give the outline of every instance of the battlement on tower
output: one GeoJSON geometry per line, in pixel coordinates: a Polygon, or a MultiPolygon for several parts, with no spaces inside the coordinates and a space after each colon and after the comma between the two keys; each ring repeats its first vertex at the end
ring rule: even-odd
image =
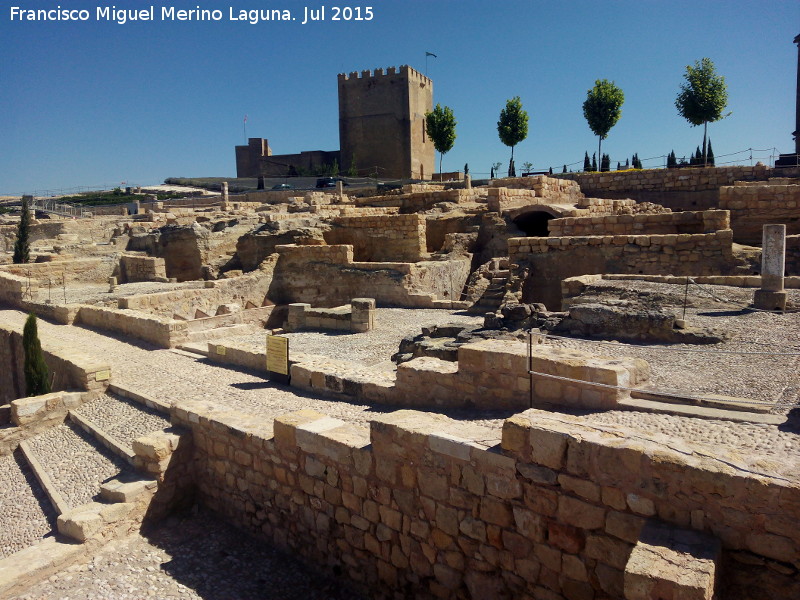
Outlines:
{"type": "Polygon", "coordinates": [[[358,85],[370,80],[379,80],[383,78],[397,77],[398,75],[413,81],[428,85],[432,84],[431,79],[407,65],[401,65],[399,68],[395,67],[388,67],[387,69],[377,68],[373,71],[368,70],[358,71],[354,71],[348,74],[344,73],[338,74],[338,80],[340,85],[343,83],[347,85],[358,85]]]}

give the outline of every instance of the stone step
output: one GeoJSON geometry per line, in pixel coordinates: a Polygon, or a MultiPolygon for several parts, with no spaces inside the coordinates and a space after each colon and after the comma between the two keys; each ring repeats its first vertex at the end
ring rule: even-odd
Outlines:
{"type": "Polygon", "coordinates": [[[492,272],[493,277],[507,279],[510,273],[510,270],[506,269],[499,269],[492,272]]]}
{"type": "Polygon", "coordinates": [[[168,416],[155,409],[112,392],[108,392],[96,399],[70,411],[70,419],[81,427],[105,446],[124,458],[130,463],[133,455],[131,448],[135,439],[171,426],[168,416]]]}
{"type": "Polygon", "coordinates": [[[65,422],[21,443],[20,447],[58,513],[62,514],[73,508],[89,503],[99,494],[102,482],[131,470],[125,461],[102,446],[87,434],[70,422],[65,422]]]}
{"type": "Polygon", "coordinates": [[[495,286],[501,286],[505,287],[508,281],[507,277],[492,277],[490,285],[495,286]]]}
{"type": "MultiPolygon", "coordinates": [[[[0,457],[0,481],[3,485],[0,489],[0,529],[0,560],[39,542],[52,531],[57,514],[43,486],[36,479],[35,474],[20,449],[19,449],[11,454],[0,457]]],[[[0,588],[0,598],[3,592],[0,588]]]]}

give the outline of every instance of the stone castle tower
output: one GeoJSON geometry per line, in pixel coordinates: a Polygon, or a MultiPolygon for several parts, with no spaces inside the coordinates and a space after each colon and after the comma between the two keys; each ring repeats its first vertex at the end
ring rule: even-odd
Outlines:
{"type": "Polygon", "coordinates": [[[433,85],[432,80],[404,64],[399,68],[377,69],[373,72],[365,71],[338,75],[340,163],[342,169],[347,170],[354,160],[360,175],[372,174],[377,165],[380,178],[408,178],[429,179],[433,176],[435,160],[434,147],[425,130],[425,113],[433,110],[433,85]]]}

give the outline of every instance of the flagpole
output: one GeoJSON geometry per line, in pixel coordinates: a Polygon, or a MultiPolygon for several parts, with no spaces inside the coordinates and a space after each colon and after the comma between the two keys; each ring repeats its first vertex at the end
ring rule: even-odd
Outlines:
{"type": "Polygon", "coordinates": [[[245,115],[243,122],[244,143],[246,146],[248,142],[247,137],[246,131],[247,115],[245,115]]]}

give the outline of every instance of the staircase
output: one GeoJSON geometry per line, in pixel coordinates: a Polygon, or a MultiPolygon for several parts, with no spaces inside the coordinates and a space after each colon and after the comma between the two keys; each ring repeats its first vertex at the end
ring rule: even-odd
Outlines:
{"type": "Polygon", "coordinates": [[[148,476],[137,473],[133,466],[136,456],[132,450],[133,440],[171,426],[165,414],[110,392],[71,411],[64,422],[20,443],[20,453],[43,489],[56,515],[58,532],[82,542],[102,527],[127,518],[139,519],[143,514],[141,502],[137,504],[137,497],[147,502],[146,492],[153,494],[158,484],[148,476]]]}
{"type": "Polygon", "coordinates": [[[493,313],[499,310],[506,290],[509,274],[509,259],[504,257],[492,259],[489,268],[490,281],[489,285],[479,299],[470,309],[470,313],[480,314],[493,313]]]}

